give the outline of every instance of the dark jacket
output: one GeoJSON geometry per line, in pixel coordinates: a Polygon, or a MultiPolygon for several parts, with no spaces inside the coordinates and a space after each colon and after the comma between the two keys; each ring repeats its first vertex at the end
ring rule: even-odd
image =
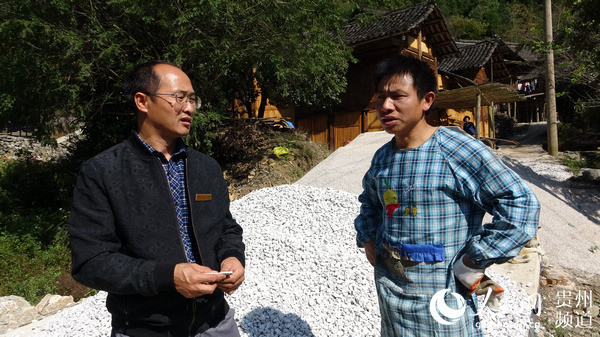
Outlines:
{"type": "MultiPolygon", "coordinates": [[[[165,173],[158,158],[151,154],[134,134],[128,139],[82,164],[74,192],[73,205],[68,227],[71,239],[73,277],[85,286],[109,292],[106,306],[113,318],[112,325],[120,332],[133,336],[185,336],[202,332],[222,320],[229,308],[221,290],[217,289],[213,294],[188,300],[175,290],[173,278],[175,264],[186,261],[172,197],[165,173]]],[[[230,215],[228,190],[219,166],[214,159],[186,146],[186,177],[193,233],[189,234],[196,240],[200,257],[200,264],[219,271],[221,261],[228,257],[236,257],[245,265],[241,228],[230,215]]]]}
{"type": "Polygon", "coordinates": [[[474,124],[471,122],[465,122],[463,126],[463,130],[467,132],[470,135],[475,136],[476,134],[476,130],[474,124]]]}

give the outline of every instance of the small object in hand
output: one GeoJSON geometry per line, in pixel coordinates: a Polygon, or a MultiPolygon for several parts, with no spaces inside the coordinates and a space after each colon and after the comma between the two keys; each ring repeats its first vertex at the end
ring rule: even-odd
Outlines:
{"type": "Polygon", "coordinates": [[[224,271],[220,272],[211,272],[205,273],[203,274],[210,275],[214,275],[218,274],[229,275],[233,274],[233,271],[224,271]]]}

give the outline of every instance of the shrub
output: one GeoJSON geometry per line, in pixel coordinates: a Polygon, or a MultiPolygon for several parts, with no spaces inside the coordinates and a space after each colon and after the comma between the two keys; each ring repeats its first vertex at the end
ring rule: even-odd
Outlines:
{"type": "Polygon", "coordinates": [[[23,297],[34,305],[47,293],[59,293],[57,277],[70,271],[70,252],[68,246],[68,236],[66,228],[70,196],[75,177],[73,166],[67,162],[41,162],[29,159],[4,161],[0,167],[0,271],[0,295],[15,295],[23,297]]]}
{"type": "Polygon", "coordinates": [[[74,165],[67,161],[45,162],[38,161],[30,158],[23,159],[11,160],[4,163],[0,169],[0,190],[2,193],[0,201],[0,205],[4,207],[37,208],[48,208],[53,209],[64,208],[68,208],[73,185],[75,181],[77,169],[73,167],[74,165]]]}
{"type": "Polygon", "coordinates": [[[0,276],[0,295],[4,296],[11,295],[21,296],[35,306],[46,293],[57,293],[57,277],[65,270],[69,269],[70,263],[70,251],[65,243],[57,243],[45,247],[35,238],[31,234],[19,235],[3,232],[0,236],[0,268],[3,272],[0,276]]]}
{"type": "Polygon", "coordinates": [[[569,168],[573,173],[575,175],[579,174],[580,173],[582,168],[586,167],[586,160],[584,159],[579,159],[567,156],[561,158],[561,163],[569,168]]]}

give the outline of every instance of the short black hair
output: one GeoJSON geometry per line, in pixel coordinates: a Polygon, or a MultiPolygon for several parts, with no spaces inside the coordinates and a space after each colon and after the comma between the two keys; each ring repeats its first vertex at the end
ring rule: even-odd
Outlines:
{"type": "Polygon", "coordinates": [[[463,118],[463,122],[466,122],[467,118],[469,121],[471,119],[470,116],[466,116],[463,118]]]}
{"type": "Polygon", "coordinates": [[[437,95],[437,79],[434,71],[428,64],[413,57],[401,55],[396,55],[385,59],[375,66],[374,77],[376,91],[383,79],[387,77],[391,77],[395,75],[410,75],[413,81],[413,85],[416,89],[418,98],[421,99],[429,92],[433,92],[437,95]]]}
{"type": "Polygon", "coordinates": [[[155,72],[154,67],[159,64],[166,64],[178,67],[170,62],[159,60],[153,60],[136,65],[132,71],[126,76],[124,86],[123,95],[126,103],[132,110],[137,112],[137,109],[134,98],[136,93],[140,92],[148,94],[153,93],[160,87],[161,77],[155,72]]]}

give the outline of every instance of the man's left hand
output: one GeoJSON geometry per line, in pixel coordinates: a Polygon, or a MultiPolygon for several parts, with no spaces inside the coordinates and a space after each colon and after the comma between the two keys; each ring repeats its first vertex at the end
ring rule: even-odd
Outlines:
{"type": "Polygon", "coordinates": [[[468,289],[470,295],[476,290],[484,276],[485,269],[479,267],[475,265],[471,259],[467,256],[463,254],[454,264],[453,269],[455,277],[468,289]]]}
{"type": "Polygon", "coordinates": [[[217,287],[226,293],[230,295],[240,286],[245,279],[245,269],[237,258],[233,257],[229,257],[224,260],[221,264],[221,271],[232,271],[233,273],[227,276],[223,281],[217,282],[217,287]]]}

